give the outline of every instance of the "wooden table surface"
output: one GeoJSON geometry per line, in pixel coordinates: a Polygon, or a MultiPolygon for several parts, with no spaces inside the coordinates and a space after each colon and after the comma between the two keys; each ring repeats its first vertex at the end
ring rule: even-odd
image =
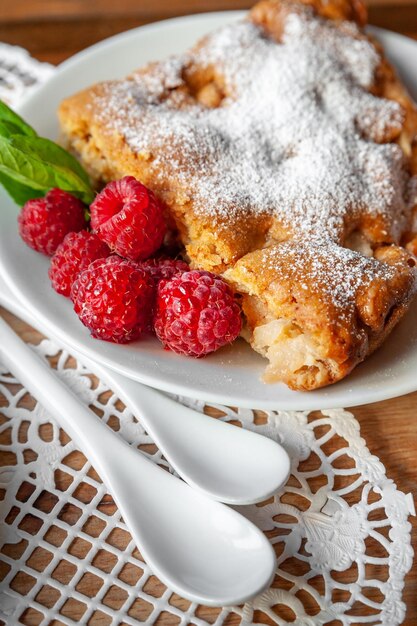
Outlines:
{"type": "MultiPolygon", "coordinates": [[[[208,11],[247,8],[252,4],[251,0],[160,0],[145,1],[137,0],[90,0],[17,0],[0,4],[0,40],[27,48],[31,54],[41,60],[58,63],[81,49],[115,33],[147,23],[179,15],[208,11]]],[[[371,451],[381,459],[387,469],[387,473],[405,493],[416,492],[417,480],[417,392],[400,398],[353,409],[361,425],[361,431],[371,451]]],[[[369,0],[369,19],[370,23],[402,33],[417,39],[417,0],[369,0]]],[[[404,626],[417,626],[417,569],[415,565],[407,577],[404,598],[407,604],[407,615],[404,626]]],[[[37,338],[37,334],[23,323],[8,315],[6,316],[27,342],[37,338]]],[[[411,518],[413,529],[413,546],[417,550],[417,518],[411,518]]]]}

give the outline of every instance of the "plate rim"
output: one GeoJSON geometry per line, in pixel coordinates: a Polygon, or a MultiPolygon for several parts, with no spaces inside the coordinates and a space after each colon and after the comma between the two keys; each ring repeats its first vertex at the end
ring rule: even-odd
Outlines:
{"type": "MultiPolygon", "coordinates": [[[[104,39],[78,52],[61,63],[47,83],[52,81],[68,68],[72,67],[89,55],[123,41],[134,39],[139,33],[157,31],[167,26],[173,28],[180,23],[222,18],[229,19],[233,17],[239,18],[248,12],[239,10],[194,13],[184,16],[175,17],[132,28],[104,39]]],[[[208,402],[227,404],[251,409],[256,408],[268,410],[279,409],[283,410],[311,410],[336,408],[333,395],[326,396],[326,389],[336,388],[337,384],[310,392],[294,392],[294,400],[271,399],[265,400],[261,398],[255,402],[238,398],[234,396],[226,396],[222,393],[213,392],[208,389],[204,391],[204,399],[208,402]],[[295,404],[300,405],[296,409],[295,404]]],[[[103,363],[108,367],[130,378],[169,393],[195,398],[197,392],[188,386],[177,382],[173,383],[142,371],[136,372],[134,378],[131,371],[119,364],[115,364],[111,359],[99,355],[103,363]]],[[[43,324],[53,328],[51,335],[70,348],[72,339],[70,333],[43,314],[36,306],[32,306],[30,299],[21,290],[17,288],[0,262],[0,273],[15,297],[31,311],[43,320],[43,324]]],[[[381,383],[379,391],[361,392],[360,405],[381,401],[397,397],[417,390],[417,382],[404,380],[400,384],[385,386],[381,383]]],[[[377,35],[394,40],[398,38],[417,47],[417,42],[401,34],[374,26],[368,26],[369,30],[377,35]]],[[[46,85],[42,84],[36,88],[16,107],[19,112],[30,107],[32,102],[46,85]]],[[[97,358],[94,349],[85,348],[75,339],[76,350],[91,359],[97,358]]],[[[358,406],[354,392],[355,403],[349,398],[352,389],[345,389],[342,406],[358,406]]]]}
{"type": "MultiPolygon", "coordinates": [[[[236,18],[243,17],[249,11],[232,9],[221,11],[206,11],[168,18],[134,27],[128,29],[105,38],[87,47],[82,49],[54,66],[55,70],[52,75],[46,82],[53,80],[57,73],[68,68],[93,52],[99,51],[114,43],[133,38],[139,32],[151,32],[165,26],[171,26],[175,27],[175,23],[197,20],[201,18],[215,18],[236,16],[236,18]]],[[[42,82],[31,89],[29,93],[20,100],[13,108],[18,112],[30,105],[31,100],[37,97],[38,92],[42,91],[45,84],[42,82]]]]}

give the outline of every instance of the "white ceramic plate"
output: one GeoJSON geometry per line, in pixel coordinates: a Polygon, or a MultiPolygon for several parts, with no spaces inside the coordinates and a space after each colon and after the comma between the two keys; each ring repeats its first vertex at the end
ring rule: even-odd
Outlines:
{"type": "MultiPolygon", "coordinates": [[[[345,380],[328,388],[310,393],[292,392],[283,384],[265,385],[259,380],[266,362],[242,340],[203,359],[195,360],[164,351],[158,341],[152,338],[121,346],[92,339],[73,312],[70,301],[57,295],[50,286],[47,275],[48,259],[30,250],[19,239],[16,222],[17,208],[1,191],[0,230],[0,271],[14,293],[50,331],[52,335],[84,354],[131,378],[173,393],[236,406],[265,409],[308,409],[346,407],[395,397],[417,389],[417,303],[380,349],[345,380]]],[[[23,116],[43,135],[55,139],[59,135],[55,109],[63,98],[99,80],[121,77],[148,61],[162,58],[185,49],[201,36],[219,26],[241,17],[241,12],[223,12],[179,18],[136,29],[102,42],[79,54],[63,64],[48,82],[30,97],[20,109],[23,116]]],[[[374,29],[410,90],[417,98],[417,72],[414,61],[417,56],[417,43],[404,37],[385,31],[374,29]]]]}

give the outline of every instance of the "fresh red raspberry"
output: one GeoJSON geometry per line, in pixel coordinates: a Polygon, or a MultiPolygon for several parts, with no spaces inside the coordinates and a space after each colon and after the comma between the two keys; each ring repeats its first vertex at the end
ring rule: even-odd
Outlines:
{"type": "MultiPolygon", "coordinates": [[[[160,258],[153,258],[137,263],[146,271],[154,286],[154,297],[152,309],[155,310],[157,291],[157,287],[161,280],[170,280],[174,275],[185,272],[190,270],[189,264],[181,260],[177,260],[170,258],[160,258]]],[[[150,320],[150,324],[147,330],[151,333],[154,333],[153,320],[153,313],[150,320]]]]}
{"type": "Polygon", "coordinates": [[[110,250],[106,244],[100,240],[96,234],[83,230],[77,233],[73,232],[67,234],[62,242],[58,247],[51,260],[49,271],[49,276],[53,288],[60,294],[69,297],[72,285],[79,273],[88,267],[94,260],[110,256],[110,250]]]}
{"type": "Polygon", "coordinates": [[[161,282],[158,290],[157,305],[155,319],[155,332],[165,347],[178,353],[198,357],[209,353],[234,340],[238,335],[241,329],[240,309],[229,286],[220,278],[209,272],[194,270],[174,276],[171,280],[161,282]]]}
{"type": "Polygon", "coordinates": [[[161,246],[166,231],[166,227],[163,216],[162,206],[153,193],[132,176],[127,176],[119,180],[111,182],[97,195],[91,206],[91,225],[101,239],[107,243],[111,249],[121,256],[134,260],[140,260],[148,258],[161,246]]]}
{"type": "Polygon", "coordinates": [[[180,259],[160,258],[153,258],[142,262],[141,265],[153,279],[156,286],[162,279],[167,280],[171,279],[175,275],[190,271],[190,266],[184,261],[180,259]]]}
{"type": "Polygon", "coordinates": [[[154,286],[152,281],[144,270],[134,262],[126,260],[114,255],[106,258],[93,261],[88,268],[80,273],[74,283],[71,292],[71,298],[74,304],[74,310],[82,322],[90,331],[93,337],[117,343],[125,343],[138,338],[149,326],[152,313],[154,296],[154,286]]]}
{"type": "Polygon", "coordinates": [[[38,198],[27,201],[23,207],[18,217],[19,233],[27,245],[37,251],[50,256],[55,252],[58,246],[63,240],[66,234],[70,232],[77,232],[86,227],[86,223],[84,211],[85,207],[81,201],[69,193],[55,187],[42,198],[38,198]]]}

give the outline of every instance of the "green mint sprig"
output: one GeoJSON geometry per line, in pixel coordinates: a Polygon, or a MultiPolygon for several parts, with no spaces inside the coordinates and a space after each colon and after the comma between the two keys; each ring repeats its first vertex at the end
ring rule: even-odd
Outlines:
{"type": "Polygon", "coordinates": [[[43,196],[52,188],[57,187],[71,193],[80,199],[86,204],[90,204],[94,198],[94,191],[91,186],[88,175],[77,160],[64,149],[50,140],[38,136],[34,129],[4,103],[0,100],[0,182],[16,203],[21,206],[29,199],[43,196]]]}

